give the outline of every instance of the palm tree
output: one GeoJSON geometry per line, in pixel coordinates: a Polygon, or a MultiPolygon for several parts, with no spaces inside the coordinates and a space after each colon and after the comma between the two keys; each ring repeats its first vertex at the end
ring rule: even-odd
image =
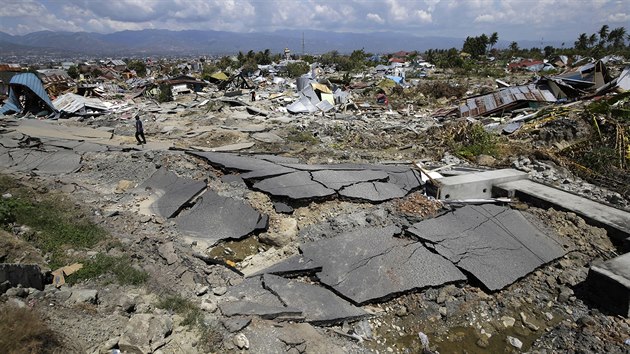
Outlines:
{"type": "Polygon", "coordinates": [[[499,33],[496,32],[492,33],[489,39],[490,49],[491,50],[492,50],[494,46],[498,41],[498,34],[499,33]]]}
{"type": "Polygon", "coordinates": [[[588,41],[589,47],[593,47],[594,45],[597,41],[597,34],[591,34],[588,41]]]}
{"type": "Polygon", "coordinates": [[[608,36],[608,42],[611,43],[612,48],[619,49],[617,48],[622,48],[625,44],[626,31],[624,27],[619,27],[610,31],[609,35],[608,36]]]}
{"type": "Polygon", "coordinates": [[[602,46],[608,40],[609,32],[609,26],[605,24],[605,25],[602,26],[598,33],[599,37],[599,45],[602,46]]]}
{"type": "Polygon", "coordinates": [[[576,50],[580,50],[583,51],[587,49],[589,44],[589,39],[586,33],[581,33],[583,34],[580,34],[577,41],[575,41],[574,46],[576,50]]]}

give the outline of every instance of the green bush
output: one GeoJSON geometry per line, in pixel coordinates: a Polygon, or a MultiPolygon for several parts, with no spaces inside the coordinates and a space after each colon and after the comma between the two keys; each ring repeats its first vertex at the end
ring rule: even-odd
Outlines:
{"type": "Polygon", "coordinates": [[[131,259],[127,256],[114,257],[99,253],[94,258],[89,260],[84,263],[82,268],[75,273],[69,276],[67,280],[71,285],[82,280],[91,279],[96,279],[100,277],[104,277],[106,281],[114,281],[122,285],[139,285],[145,283],[149,275],[145,272],[137,269],[132,266],[131,259]]]}
{"type": "Polygon", "coordinates": [[[471,158],[482,154],[486,155],[495,156],[498,154],[498,139],[494,134],[487,132],[481,124],[474,124],[463,133],[458,139],[455,149],[456,154],[465,158],[471,158]]]}

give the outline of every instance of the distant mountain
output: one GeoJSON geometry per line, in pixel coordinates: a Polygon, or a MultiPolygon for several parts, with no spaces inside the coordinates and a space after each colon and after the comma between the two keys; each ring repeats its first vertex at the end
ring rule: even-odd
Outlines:
{"type": "MultiPolygon", "coordinates": [[[[64,32],[42,31],[20,36],[14,36],[0,32],[0,42],[26,47],[25,51],[32,55],[33,48],[41,48],[47,53],[54,49],[60,52],[68,51],[90,55],[124,56],[131,55],[188,55],[211,54],[232,54],[242,51],[270,49],[274,53],[282,53],[286,47],[294,53],[302,53],[302,47],[305,53],[318,54],[334,50],[344,53],[363,48],[366,52],[379,53],[387,53],[402,50],[410,51],[414,50],[423,51],[433,48],[446,49],[454,47],[461,48],[464,40],[459,38],[441,37],[423,37],[391,32],[363,33],[344,33],[309,30],[305,31],[286,31],[243,33],[203,30],[195,30],[177,31],[148,29],[137,31],[122,31],[109,34],[103,34],[87,32],[64,32]]],[[[14,47],[11,53],[19,52],[19,47],[14,47]]],[[[521,44],[525,48],[530,46],[521,44]]]]}

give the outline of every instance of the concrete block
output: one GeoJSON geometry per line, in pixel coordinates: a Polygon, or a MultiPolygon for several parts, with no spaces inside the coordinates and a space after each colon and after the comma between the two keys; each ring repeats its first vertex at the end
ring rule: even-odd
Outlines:
{"type": "Polygon", "coordinates": [[[439,199],[482,199],[494,197],[493,192],[493,186],[499,184],[520,180],[528,179],[528,174],[524,172],[512,169],[503,169],[446,177],[436,179],[441,186],[438,187],[427,184],[427,193],[439,199]]]}
{"type": "Polygon", "coordinates": [[[25,288],[34,288],[40,290],[44,290],[44,278],[40,268],[38,265],[30,264],[18,264],[4,263],[0,265],[0,283],[7,281],[14,287],[20,284],[25,288]]]}
{"type": "Polygon", "coordinates": [[[607,261],[600,265],[591,266],[588,276],[586,281],[593,301],[597,303],[602,307],[616,314],[621,315],[627,318],[630,317],[630,252],[623,255],[607,261]]]}

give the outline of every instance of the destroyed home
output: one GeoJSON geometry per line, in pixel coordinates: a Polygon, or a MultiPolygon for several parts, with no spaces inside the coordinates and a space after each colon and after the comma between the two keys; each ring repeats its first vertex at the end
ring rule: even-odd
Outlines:
{"type": "Polygon", "coordinates": [[[630,103],[628,58],[604,61],[600,56],[551,55],[517,62],[520,70],[506,70],[515,57],[526,58],[530,51],[498,50],[488,41],[479,52],[492,47],[493,61],[485,55],[461,55],[464,49],[374,54],[359,49],[347,54],[329,52],[306,59],[290,49],[232,54],[215,59],[98,60],[78,68],[86,75],[76,81],[55,70],[15,74],[0,112],[0,182],[1,301],[7,313],[27,309],[41,313],[42,326],[64,326],[58,347],[70,352],[144,353],[157,352],[442,353],[463,352],[624,352],[629,338],[630,148],[628,141],[630,103]],[[533,76],[530,67],[550,63],[556,68],[549,75],[533,76]],[[137,120],[146,135],[146,144],[136,145],[137,120]]]}

